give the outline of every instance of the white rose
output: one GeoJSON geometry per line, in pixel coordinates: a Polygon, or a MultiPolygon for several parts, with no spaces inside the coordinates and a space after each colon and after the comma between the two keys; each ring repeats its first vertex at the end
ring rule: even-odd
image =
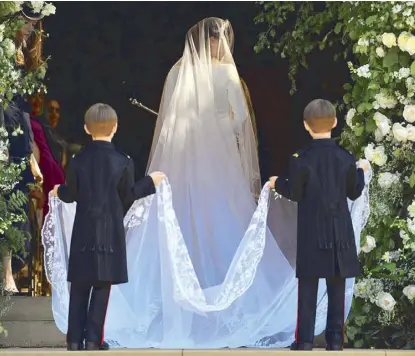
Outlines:
{"type": "Polygon", "coordinates": [[[407,285],[403,290],[403,294],[410,300],[411,300],[415,299],[415,285],[407,285]]]}
{"type": "Polygon", "coordinates": [[[359,38],[358,43],[359,46],[366,47],[369,45],[369,41],[367,39],[363,38],[359,38]]]}
{"type": "Polygon", "coordinates": [[[10,39],[6,38],[2,43],[2,46],[4,50],[6,57],[10,58],[11,57],[15,54],[16,50],[16,48],[14,42],[10,39]]]}
{"type": "Polygon", "coordinates": [[[398,78],[400,79],[404,79],[409,77],[410,73],[410,68],[401,68],[398,73],[398,78]]]}
{"type": "Polygon", "coordinates": [[[395,174],[388,172],[384,172],[386,173],[381,173],[378,178],[378,182],[379,186],[383,189],[387,189],[389,188],[395,183],[399,180],[399,176],[398,178],[395,174]]]}
{"type": "Polygon", "coordinates": [[[53,5],[49,3],[47,3],[44,7],[42,11],[42,15],[47,16],[51,15],[56,13],[56,7],[53,5]]]}
{"type": "Polygon", "coordinates": [[[376,49],[376,53],[378,57],[383,57],[385,56],[385,52],[383,48],[381,47],[377,47],[376,49]]]}
{"type": "Polygon", "coordinates": [[[373,144],[369,144],[365,149],[364,151],[365,157],[368,161],[373,161],[374,149],[374,148],[373,144]]]}
{"type": "Polygon", "coordinates": [[[374,163],[379,166],[383,166],[387,161],[387,155],[385,154],[385,150],[383,146],[377,146],[373,152],[373,163],[374,163]]]}
{"type": "Polygon", "coordinates": [[[391,33],[384,33],[382,36],[382,42],[386,47],[391,48],[394,46],[396,46],[396,38],[395,34],[391,33]]]}
{"type": "Polygon", "coordinates": [[[8,155],[6,150],[0,150],[0,162],[7,162],[8,160],[8,155]]]}
{"type": "Polygon", "coordinates": [[[411,205],[408,206],[407,210],[409,214],[409,215],[411,218],[415,218],[415,202],[414,200],[411,204],[411,205]]]}
{"type": "Polygon", "coordinates": [[[375,131],[374,136],[375,134],[375,141],[377,142],[381,142],[383,140],[384,136],[378,127],[375,131]]]}
{"type": "Polygon", "coordinates": [[[406,51],[406,45],[408,40],[411,36],[411,34],[405,31],[401,33],[398,38],[398,45],[401,51],[406,51]]]}
{"type": "Polygon", "coordinates": [[[359,77],[368,78],[372,77],[371,76],[371,74],[369,64],[367,64],[362,66],[358,68],[357,67],[356,73],[359,77]]]}
{"type": "Polygon", "coordinates": [[[415,142],[415,127],[413,125],[409,124],[408,124],[406,128],[408,134],[407,139],[412,142],[415,142]]]}
{"type": "Polygon", "coordinates": [[[373,237],[368,235],[367,237],[366,235],[366,240],[365,244],[361,247],[361,249],[364,253],[368,253],[372,251],[376,246],[376,241],[373,237]]]}
{"type": "Polygon", "coordinates": [[[409,242],[410,238],[408,234],[403,230],[400,230],[400,236],[403,241],[404,245],[408,240],[409,242]]]}
{"type": "Polygon", "coordinates": [[[415,54],[415,36],[410,36],[410,37],[407,41],[405,46],[405,50],[411,55],[415,54]]]}
{"type": "Polygon", "coordinates": [[[396,303],[396,302],[391,294],[386,292],[382,292],[378,294],[377,299],[377,305],[381,308],[386,311],[391,311],[393,310],[396,303]]]}
{"type": "Polygon", "coordinates": [[[392,9],[392,12],[395,14],[400,12],[402,10],[402,6],[399,4],[395,5],[392,9]]]}
{"type": "Polygon", "coordinates": [[[405,127],[404,127],[399,123],[394,123],[392,127],[392,130],[394,138],[399,142],[403,142],[407,141],[408,137],[408,132],[405,127]]]}
{"type": "Polygon", "coordinates": [[[415,105],[405,105],[404,109],[403,114],[404,119],[408,122],[411,123],[415,122],[415,105]]]}
{"type": "Polygon", "coordinates": [[[375,122],[377,127],[382,135],[382,136],[386,136],[390,131],[391,128],[390,121],[387,117],[379,112],[376,112],[373,118],[375,122]]]}
{"type": "Polygon", "coordinates": [[[392,109],[396,106],[397,102],[395,98],[382,92],[380,93],[375,95],[375,99],[379,106],[380,107],[385,109],[387,108],[392,109]]]}
{"type": "Polygon", "coordinates": [[[407,226],[409,230],[412,234],[415,234],[415,224],[414,220],[413,220],[409,218],[407,218],[407,226]]]}
{"type": "Polygon", "coordinates": [[[39,13],[43,7],[44,3],[44,1],[31,1],[31,5],[33,9],[34,14],[35,13],[39,13]]]}
{"type": "Polygon", "coordinates": [[[352,121],[355,115],[356,111],[357,110],[353,108],[349,110],[346,115],[346,123],[350,128],[354,128],[353,127],[352,121]]]}

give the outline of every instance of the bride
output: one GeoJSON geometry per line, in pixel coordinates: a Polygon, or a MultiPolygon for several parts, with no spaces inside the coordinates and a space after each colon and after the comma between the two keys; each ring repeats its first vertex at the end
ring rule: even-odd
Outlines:
{"type": "MultiPolygon", "coordinates": [[[[296,324],[297,284],[294,272],[296,205],[283,199],[268,199],[269,190],[267,186],[260,192],[260,178],[254,133],[239,76],[232,55],[234,37],[230,22],[217,18],[206,18],[187,31],[183,56],[171,69],[166,79],[149,160],[149,171],[163,171],[171,184],[163,184],[156,196],[135,202],[126,217],[129,282],[112,288],[105,328],[105,340],[112,346],[138,348],[214,348],[247,346],[266,347],[285,347],[293,341],[296,324]],[[269,225],[273,234],[267,229],[267,213],[272,200],[269,225]]],[[[51,211],[43,232],[47,273],[53,289],[53,313],[58,328],[65,333],[67,325],[68,292],[65,271],[74,207],[55,200],[51,200],[51,211]]],[[[316,326],[316,334],[324,330],[326,305],[325,286],[323,281],[320,286],[316,326]]],[[[365,223],[362,209],[366,207],[367,190],[365,196],[351,205],[352,213],[359,218],[354,221],[357,240],[365,223]]],[[[349,310],[353,289],[353,279],[347,285],[347,306],[349,310]]]]}

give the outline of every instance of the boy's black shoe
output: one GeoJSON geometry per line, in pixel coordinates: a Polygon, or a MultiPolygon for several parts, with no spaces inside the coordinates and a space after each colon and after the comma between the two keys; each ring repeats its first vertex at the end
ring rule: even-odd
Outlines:
{"type": "Polygon", "coordinates": [[[326,349],[328,351],[343,351],[343,346],[342,344],[338,344],[335,343],[331,344],[327,344],[326,349]]]}
{"type": "Polygon", "coordinates": [[[302,343],[298,344],[295,342],[291,344],[290,349],[290,350],[297,351],[312,351],[313,349],[313,344],[311,343],[302,343]]]}
{"type": "Polygon", "coordinates": [[[109,350],[110,347],[109,344],[104,341],[100,346],[99,350],[109,350]]]}
{"type": "Polygon", "coordinates": [[[101,345],[94,342],[86,342],[86,350],[100,350],[104,351],[109,350],[109,344],[105,342],[102,344],[101,345]]]}
{"type": "Polygon", "coordinates": [[[81,343],[71,342],[67,344],[67,350],[70,351],[79,351],[84,350],[84,346],[83,343],[81,343]]]}

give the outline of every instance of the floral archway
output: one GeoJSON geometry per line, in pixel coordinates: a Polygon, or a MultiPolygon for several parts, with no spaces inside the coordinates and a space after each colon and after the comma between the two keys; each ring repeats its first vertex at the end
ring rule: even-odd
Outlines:
{"type": "Polygon", "coordinates": [[[254,20],[267,29],[260,34],[255,50],[259,52],[268,48],[289,61],[289,76],[292,82],[291,94],[296,91],[295,79],[300,66],[307,67],[307,58],[310,53],[330,47],[339,48],[333,60],[343,61],[350,71],[350,82],[344,84],[344,96],[338,101],[338,113],[343,113],[347,124],[341,136],[341,144],[360,158],[365,157],[373,163],[375,174],[371,189],[371,216],[362,237],[362,275],[357,281],[352,311],[347,323],[347,341],[351,347],[374,347],[415,348],[415,219],[415,48],[415,2],[338,2],[334,1],[325,3],[305,2],[259,2],[260,12],[254,20]]]}

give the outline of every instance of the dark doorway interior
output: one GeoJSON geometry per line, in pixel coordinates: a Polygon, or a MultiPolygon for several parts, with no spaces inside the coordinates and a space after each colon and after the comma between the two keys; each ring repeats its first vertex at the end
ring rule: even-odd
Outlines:
{"type": "Polygon", "coordinates": [[[270,52],[255,54],[253,48],[261,28],[252,23],[258,9],[253,2],[58,2],[56,15],[45,20],[45,27],[51,38],[46,40],[45,54],[51,55],[48,77],[48,97],[61,101],[62,117],[59,130],[64,137],[75,142],[85,143],[87,139],[83,132],[83,115],[87,107],[96,102],[105,102],[116,108],[120,118],[120,128],[115,143],[135,160],[138,174],[144,174],[155,121],[152,115],[129,104],[129,98],[133,97],[157,111],[165,77],[169,69],[181,55],[186,31],[194,24],[205,17],[216,16],[229,19],[233,25],[236,37],[234,54],[241,76],[246,80],[252,96],[260,138],[260,160],[263,179],[272,174],[281,174],[285,169],[291,152],[306,144],[308,138],[302,127],[301,114],[305,104],[312,99],[322,96],[334,100],[341,98],[341,86],[347,73],[347,66],[333,62],[330,52],[312,55],[309,70],[302,70],[299,76],[298,93],[292,98],[289,94],[288,67],[287,62],[279,59],[270,52]]]}

